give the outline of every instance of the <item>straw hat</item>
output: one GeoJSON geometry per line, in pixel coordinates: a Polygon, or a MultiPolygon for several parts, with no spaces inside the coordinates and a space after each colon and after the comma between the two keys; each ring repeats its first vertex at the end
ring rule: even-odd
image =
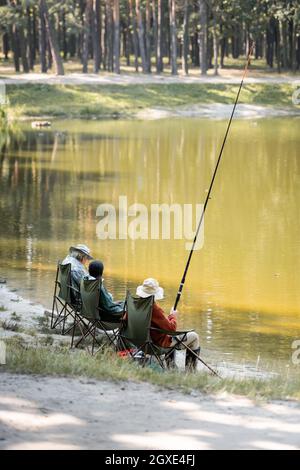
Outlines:
{"type": "Polygon", "coordinates": [[[164,297],[164,290],[161,286],[160,288],[158,281],[152,278],[147,278],[143,283],[143,285],[138,286],[136,292],[136,293],[139,297],[146,298],[151,296],[155,296],[155,300],[162,300],[164,297]]]}
{"type": "Polygon", "coordinates": [[[70,251],[71,251],[75,250],[80,252],[86,256],[89,260],[92,260],[94,258],[91,256],[91,252],[90,250],[87,246],[82,244],[78,244],[78,245],[70,247],[70,251]]]}

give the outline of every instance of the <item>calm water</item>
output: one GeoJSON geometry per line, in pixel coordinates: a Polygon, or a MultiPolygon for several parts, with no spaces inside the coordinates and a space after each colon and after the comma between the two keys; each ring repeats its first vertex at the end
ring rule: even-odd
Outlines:
{"type": "MultiPolygon", "coordinates": [[[[145,204],[162,203],[203,203],[227,122],[192,119],[144,122],[96,121],[70,121],[55,122],[50,130],[32,130],[29,124],[23,125],[22,132],[0,156],[0,272],[29,296],[50,306],[56,260],[65,256],[68,247],[75,242],[84,242],[92,248],[95,257],[103,259],[106,266],[106,283],[117,298],[124,297],[127,286],[132,289],[146,277],[157,277],[166,289],[167,298],[164,303],[167,311],[173,303],[188,253],[185,248],[186,240],[114,240],[100,241],[96,235],[96,207],[103,202],[118,204],[119,195],[127,195],[129,204],[136,202],[145,204]]],[[[251,121],[235,121],[205,220],[205,241],[203,249],[195,253],[180,306],[182,314],[179,326],[196,328],[200,332],[203,346],[212,351],[221,351],[224,358],[255,361],[257,357],[290,360],[291,342],[300,337],[300,294],[299,283],[300,261],[300,154],[299,118],[251,121]]]]}

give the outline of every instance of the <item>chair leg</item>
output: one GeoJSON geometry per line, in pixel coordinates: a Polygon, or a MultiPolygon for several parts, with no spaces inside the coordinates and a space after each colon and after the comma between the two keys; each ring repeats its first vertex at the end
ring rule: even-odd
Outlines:
{"type": "Polygon", "coordinates": [[[53,329],[54,319],[54,313],[56,305],[57,293],[58,278],[59,270],[58,265],[57,267],[55,283],[53,299],[52,311],[51,320],[51,329],[53,329]]]}
{"type": "Polygon", "coordinates": [[[154,355],[156,358],[159,364],[164,371],[165,367],[162,360],[161,359],[159,355],[158,355],[153,347],[153,346],[150,342],[150,348],[152,351],[152,356],[154,355]]]}

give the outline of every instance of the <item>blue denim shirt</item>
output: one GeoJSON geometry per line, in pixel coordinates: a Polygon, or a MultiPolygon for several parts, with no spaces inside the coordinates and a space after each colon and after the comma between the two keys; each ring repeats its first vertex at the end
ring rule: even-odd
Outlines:
{"type": "Polygon", "coordinates": [[[63,261],[62,264],[64,265],[71,264],[71,278],[73,287],[77,289],[79,292],[80,288],[80,285],[81,281],[84,277],[88,275],[88,271],[87,270],[82,263],[75,258],[68,255],[63,261]]]}

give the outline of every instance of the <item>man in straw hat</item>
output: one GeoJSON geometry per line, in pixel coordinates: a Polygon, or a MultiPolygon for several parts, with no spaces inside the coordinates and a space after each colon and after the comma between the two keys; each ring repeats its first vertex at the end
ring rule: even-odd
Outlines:
{"type": "MultiPolygon", "coordinates": [[[[152,327],[171,331],[176,331],[177,327],[177,319],[179,312],[171,309],[170,315],[166,317],[163,310],[156,302],[164,299],[164,289],[160,287],[158,281],[152,278],[144,280],[143,285],[138,286],[136,293],[139,297],[145,298],[153,296],[155,301],[153,307],[151,325],[152,327]]],[[[199,337],[196,332],[192,332],[176,337],[174,337],[154,331],[151,332],[151,337],[154,343],[162,347],[167,348],[178,345],[178,349],[182,349],[185,347],[179,343],[178,338],[182,342],[198,355],[200,352],[200,346],[199,337]]],[[[196,370],[197,364],[197,358],[187,350],[186,355],[186,360],[185,362],[186,370],[196,370]]],[[[171,367],[175,365],[175,352],[169,363],[171,367]]]]}
{"type": "Polygon", "coordinates": [[[80,291],[80,285],[81,281],[84,277],[88,275],[87,266],[88,262],[93,259],[90,250],[86,245],[82,244],[78,244],[78,245],[70,247],[68,256],[63,260],[62,265],[71,264],[71,274],[73,287],[80,291]]]}

